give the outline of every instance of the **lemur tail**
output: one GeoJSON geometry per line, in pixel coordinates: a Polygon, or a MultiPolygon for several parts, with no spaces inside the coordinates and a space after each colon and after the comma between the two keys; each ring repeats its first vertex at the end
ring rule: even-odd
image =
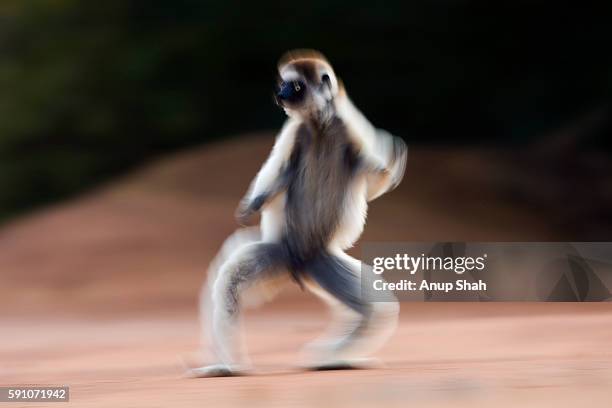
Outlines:
{"type": "Polygon", "coordinates": [[[345,261],[336,256],[325,251],[321,251],[316,255],[303,263],[303,273],[345,305],[362,315],[369,313],[370,303],[366,301],[362,293],[362,283],[360,279],[359,271],[356,271],[345,261]]]}

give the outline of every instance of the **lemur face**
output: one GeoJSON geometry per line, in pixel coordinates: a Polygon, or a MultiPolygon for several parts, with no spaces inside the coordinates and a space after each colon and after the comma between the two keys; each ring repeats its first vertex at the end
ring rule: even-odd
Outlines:
{"type": "Polygon", "coordinates": [[[338,83],[332,68],[323,55],[315,51],[304,50],[290,51],[282,58],[278,65],[279,77],[277,90],[275,96],[277,103],[290,115],[310,116],[314,115],[318,116],[330,110],[333,100],[338,93],[338,83]]]}

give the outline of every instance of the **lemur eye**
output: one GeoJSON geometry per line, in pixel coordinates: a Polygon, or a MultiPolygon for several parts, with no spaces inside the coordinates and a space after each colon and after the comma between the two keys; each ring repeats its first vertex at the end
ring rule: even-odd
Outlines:
{"type": "Polygon", "coordinates": [[[276,95],[277,98],[282,101],[295,102],[302,100],[305,95],[306,85],[300,81],[296,80],[294,81],[286,82],[282,82],[280,85],[276,95]]]}

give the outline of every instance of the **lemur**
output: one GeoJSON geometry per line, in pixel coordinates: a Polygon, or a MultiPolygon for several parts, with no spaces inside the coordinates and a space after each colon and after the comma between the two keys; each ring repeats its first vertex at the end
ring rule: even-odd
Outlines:
{"type": "Polygon", "coordinates": [[[190,374],[197,377],[225,376],[244,373],[249,366],[238,335],[238,319],[240,306],[270,298],[288,282],[294,281],[318,296],[332,307],[334,317],[330,332],[308,346],[308,368],[319,369],[334,367],[352,368],[362,365],[367,356],[383,344],[394,331],[399,307],[396,299],[372,300],[364,296],[360,279],[362,268],[361,262],[345,253],[361,235],[364,227],[368,202],[395,188],[403,178],[408,148],[402,140],[374,127],[353,104],[326,58],[317,51],[297,50],[286,53],[279,62],[276,101],[288,116],[269,157],[257,175],[237,210],[237,219],[244,226],[256,213],[261,212],[260,227],[241,228],[227,239],[208,270],[208,284],[202,289],[201,304],[204,330],[211,341],[215,364],[193,369],[190,374]]]}

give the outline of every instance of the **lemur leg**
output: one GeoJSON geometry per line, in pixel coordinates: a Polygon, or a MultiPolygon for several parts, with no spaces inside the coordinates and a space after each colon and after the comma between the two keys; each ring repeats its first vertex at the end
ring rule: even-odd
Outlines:
{"type": "Polygon", "coordinates": [[[313,293],[321,298],[331,307],[334,318],[331,327],[325,335],[306,346],[306,353],[315,355],[309,366],[316,369],[357,367],[368,362],[367,357],[383,345],[393,333],[396,327],[399,310],[399,304],[395,298],[379,299],[384,301],[372,301],[364,297],[361,288],[361,262],[343,253],[335,253],[338,258],[351,272],[341,279],[351,279],[343,285],[345,290],[349,289],[352,293],[335,293],[312,281],[307,282],[307,286],[313,293]],[[353,298],[353,307],[346,306],[347,295],[353,298]],[[360,302],[359,307],[354,307],[356,302],[360,302]]]}
{"type": "Polygon", "coordinates": [[[211,330],[212,348],[218,363],[194,369],[189,374],[193,376],[200,377],[222,376],[236,374],[245,369],[247,363],[243,346],[238,334],[239,314],[240,308],[243,304],[259,300],[263,297],[270,297],[272,292],[290,279],[285,270],[278,244],[272,243],[258,242],[240,246],[220,268],[212,288],[212,319],[211,330]]]}
{"type": "Polygon", "coordinates": [[[306,288],[322,300],[328,307],[331,313],[331,321],[325,332],[309,343],[302,349],[302,355],[303,365],[307,367],[316,368],[322,367],[326,365],[337,363],[340,358],[335,355],[339,345],[347,338],[355,336],[364,320],[361,314],[356,312],[345,305],[317,284],[309,280],[305,280],[304,283],[306,288]]]}
{"type": "MultiPolygon", "coordinates": [[[[207,352],[211,350],[213,341],[212,338],[212,289],[220,268],[237,250],[246,245],[261,241],[262,234],[259,227],[239,228],[225,240],[219,251],[208,267],[206,278],[200,291],[199,304],[199,309],[201,336],[200,337],[202,350],[207,352]]],[[[214,356],[205,356],[210,359],[214,356]]]]}

